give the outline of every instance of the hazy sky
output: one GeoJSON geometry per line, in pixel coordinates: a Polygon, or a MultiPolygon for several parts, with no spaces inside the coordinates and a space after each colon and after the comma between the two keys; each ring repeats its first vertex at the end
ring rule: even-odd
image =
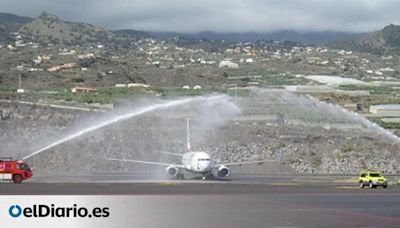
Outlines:
{"type": "Polygon", "coordinates": [[[88,22],[100,26],[111,29],[120,29],[124,28],[151,31],[167,31],[190,32],[208,31],[221,32],[261,32],[281,30],[312,31],[348,31],[363,32],[377,30],[391,23],[400,25],[400,0],[195,0],[65,0],[0,0],[0,11],[26,16],[36,17],[44,11],[54,14],[65,20],[88,22]]]}

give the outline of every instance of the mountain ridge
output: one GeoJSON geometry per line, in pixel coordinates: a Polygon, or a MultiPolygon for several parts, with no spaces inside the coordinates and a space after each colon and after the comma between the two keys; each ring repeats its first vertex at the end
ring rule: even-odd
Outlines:
{"type": "Polygon", "coordinates": [[[254,42],[258,40],[290,41],[294,42],[298,42],[315,45],[321,44],[328,41],[335,40],[343,40],[351,38],[356,38],[365,35],[365,33],[357,33],[335,32],[328,31],[322,32],[300,32],[289,30],[285,30],[273,32],[261,33],[252,32],[238,33],[218,33],[209,31],[205,31],[196,33],[163,32],[152,32],[129,29],[115,30],[114,32],[121,35],[147,35],[156,38],[167,39],[175,37],[185,37],[215,41],[220,40],[224,40],[228,42],[254,42]]]}
{"type": "Polygon", "coordinates": [[[43,12],[40,16],[34,19],[30,22],[23,25],[18,31],[19,32],[32,40],[43,43],[54,42],[54,43],[73,44],[78,44],[84,42],[105,42],[113,39],[115,36],[113,33],[107,30],[87,23],[79,22],[73,22],[65,21],[60,19],[56,16],[45,12],[43,12]]]}
{"type": "Polygon", "coordinates": [[[389,24],[382,29],[372,33],[370,33],[360,38],[356,39],[351,39],[343,41],[333,41],[325,44],[329,47],[339,49],[343,49],[370,53],[379,55],[390,54],[400,54],[400,25],[389,24]]]}
{"type": "Polygon", "coordinates": [[[288,41],[319,46],[321,45],[333,48],[351,50],[376,54],[400,54],[400,26],[391,24],[378,31],[370,33],[355,33],[326,31],[322,32],[299,32],[288,30],[264,33],[249,32],[245,33],[219,33],[207,31],[196,33],[162,32],[152,32],[129,29],[115,30],[114,31],[102,28],[88,23],[80,22],[71,22],[62,20],[56,16],[44,11],[40,16],[35,18],[23,17],[17,15],[6,13],[0,13],[0,42],[8,42],[12,40],[11,33],[18,32],[33,41],[44,43],[58,43],[76,45],[86,42],[95,43],[99,42],[104,43],[123,37],[134,38],[152,37],[158,39],[169,39],[177,37],[185,37],[189,39],[215,41],[235,42],[246,41],[253,42],[260,40],[288,41]]]}
{"type": "Polygon", "coordinates": [[[16,31],[24,24],[29,22],[33,20],[32,18],[27,17],[23,17],[8,13],[0,13],[0,42],[11,42],[13,38],[12,37],[11,33],[15,32],[16,31]]]}
{"type": "Polygon", "coordinates": [[[236,32],[221,33],[206,31],[195,33],[165,32],[155,32],[130,29],[112,30],[108,30],[97,26],[82,22],[71,22],[62,20],[56,16],[44,11],[41,15],[35,18],[23,17],[17,15],[6,13],[0,13],[0,24],[5,21],[9,21],[22,25],[17,27],[16,31],[12,31],[12,29],[8,29],[7,32],[20,32],[32,38],[36,38],[39,36],[48,37],[43,42],[54,41],[61,43],[76,43],[82,41],[86,41],[95,42],[87,36],[76,34],[74,30],[83,29],[82,33],[87,33],[93,36],[99,31],[101,40],[109,40],[116,36],[151,37],[161,39],[168,39],[176,37],[184,37],[196,39],[203,39],[213,41],[239,42],[244,41],[254,42],[258,40],[291,41],[314,45],[319,45],[326,42],[334,40],[342,40],[361,37],[365,33],[331,32],[333,31],[313,32],[300,32],[289,30],[285,30],[273,32],[257,33],[259,32],[252,32],[234,33],[236,32]]]}

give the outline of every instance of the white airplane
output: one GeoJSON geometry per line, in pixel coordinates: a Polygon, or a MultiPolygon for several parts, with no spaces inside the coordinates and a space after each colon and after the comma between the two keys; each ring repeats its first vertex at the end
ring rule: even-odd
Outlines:
{"type": "Polygon", "coordinates": [[[214,162],[210,154],[206,152],[202,151],[192,151],[190,143],[190,127],[189,118],[187,118],[187,152],[183,154],[167,152],[161,152],[170,155],[177,156],[181,157],[181,164],[166,163],[158,162],[147,161],[126,159],[108,158],[108,160],[115,161],[136,163],[154,165],[165,166],[167,175],[172,178],[184,179],[183,170],[195,174],[201,174],[203,180],[213,178],[213,174],[216,170],[218,176],[222,178],[228,177],[230,174],[230,166],[236,166],[252,164],[261,164],[265,162],[270,162],[275,160],[244,161],[239,162],[235,162],[219,163],[214,162]]]}

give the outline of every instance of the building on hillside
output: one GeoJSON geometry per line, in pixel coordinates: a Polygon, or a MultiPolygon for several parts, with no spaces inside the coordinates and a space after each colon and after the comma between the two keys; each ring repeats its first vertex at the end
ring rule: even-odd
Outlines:
{"type": "Polygon", "coordinates": [[[59,67],[66,69],[72,68],[76,66],[76,63],[66,63],[62,65],[59,67]]]}
{"type": "Polygon", "coordinates": [[[85,87],[75,87],[71,89],[71,92],[74,93],[92,93],[97,92],[97,90],[93,88],[85,87]]]}
{"type": "Polygon", "coordinates": [[[373,114],[381,116],[400,116],[400,104],[387,104],[383,105],[378,105],[370,106],[369,111],[373,114]]]}
{"type": "Polygon", "coordinates": [[[356,79],[346,77],[327,75],[310,75],[305,77],[306,78],[310,80],[312,80],[322,84],[325,84],[331,86],[347,85],[352,84],[360,85],[364,84],[364,82],[356,79]]]}
{"type": "Polygon", "coordinates": [[[141,88],[146,88],[150,87],[149,85],[141,83],[131,83],[127,84],[127,87],[132,88],[130,87],[141,88]]]}
{"type": "Polygon", "coordinates": [[[238,64],[233,62],[230,60],[222,60],[219,64],[219,68],[239,68],[239,65],[238,64]]]}
{"type": "Polygon", "coordinates": [[[56,72],[62,69],[61,68],[60,66],[54,66],[52,67],[47,69],[48,72],[56,72]]]}
{"type": "Polygon", "coordinates": [[[335,91],[335,89],[331,87],[322,85],[309,86],[307,85],[293,85],[289,86],[285,86],[285,89],[291,92],[300,93],[334,93],[335,91]]]}

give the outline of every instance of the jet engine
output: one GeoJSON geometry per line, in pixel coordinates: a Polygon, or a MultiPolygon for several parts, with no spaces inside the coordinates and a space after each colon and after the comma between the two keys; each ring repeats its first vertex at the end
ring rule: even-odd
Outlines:
{"type": "Polygon", "coordinates": [[[170,177],[177,177],[179,173],[179,169],[176,167],[172,165],[170,167],[169,165],[166,169],[167,175],[170,177]]]}
{"type": "Polygon", "coordinates": [[[218,167],[218,171],[217,173],[219,177],[228,177],[230,174],[230,169],[226,166],[221,165],[221,166],[218,167]]]}

